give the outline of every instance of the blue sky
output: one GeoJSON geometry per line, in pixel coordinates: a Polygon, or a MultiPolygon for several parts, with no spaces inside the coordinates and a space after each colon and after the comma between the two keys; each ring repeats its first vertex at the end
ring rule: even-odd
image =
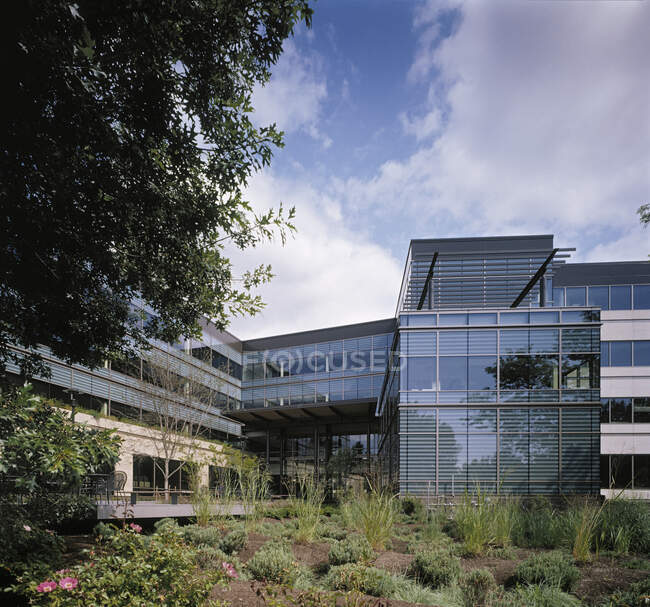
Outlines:
{"type": "Polygon", "coordinates": [[[260,291],[268,307],[255,319],[235,319],[230,330],[244,338],[387,317],[393,315],[409,238],[554,233],[559,247],[576,247],[575,261],[645,259],[650,251],[649,232],[640,228],[635,209],[650,198],[650,35],[650,2],[452,1],[318,0],[311,30],[301,28],[286,44],[270,83],[254,93],[255,119],[260,125],[275,122],[285,131],[285,148],[276,152],[271,168],[252,178],[247,195],[259,210],[282,203],[296,206],[298,234],[283,248],[276,242],[233,256],[237,269],[270,262],[277,277],[260,291]]]}

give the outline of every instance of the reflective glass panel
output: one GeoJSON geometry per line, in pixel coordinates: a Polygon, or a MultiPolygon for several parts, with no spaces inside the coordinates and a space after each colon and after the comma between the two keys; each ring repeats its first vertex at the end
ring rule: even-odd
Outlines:
{"type": "Polygon", "coordinates": [[[553,302],[554,306],[558,307],[562,307],[565,305],[564,288],[553,288],[553,302]]]}
{"type": "Polygon", "coordinates": [[[500,312],[500,320],[501,324],[507,325],[518,324],[528,324],[529,320],[529,312],[500,312]]]}
{"type": "Polygon", "coordinates": [[[605,367],[610,365],[609,364],[609,342],[604,342],[604,341],[600,343],[601,351],[601,366],[605,367]]]}
{"type": "Polygon", "coordinates": [[[609,423],[610,418],[609,417],[609,399],[603,398],[605,399],[601,399],[601,414],[600,419],[601,423],[609,423]]]}
{"type": "Polygon", "coordinates": [[[632,423],[632,399],[626,398],[610,398],[610,408],[611,422],[626,423],[632,423]]]}
{"type": "Polygon", "coordinates": [[[468,388],[471,390],[492,390],[496,389],[496,356],[470,356],[468,359],[468,388]]]}
{"type": "Polygon", "coordinates": [[[468,335],[467,331],[441,331],[439,336],[440,350],[439,349],[440,354],[467,354],[467,349],[468,335]]]}
{"type": "Polygon", "coordinates": [[[633,344],[634,351],[633,354],[634,358],[633,359],[635,366],[650,366],[650,340],[645,340],[641,341],[634,341],[633,344]]]}
{"type": "Polygon", "coordinates": [[[586,287],[566,287],[566,306],[586,306],[586,287]]]}
{"type": "Polygon", "coordinates": [[[559,331],[556,329],[532,329],[530,332],[530,353],[553,353],[559,351],[559,331]]]}
{"type": "Polygon", "coordinates": [[[467,314],[439,314],[439,326],[446,326],[467,325],[467,314]]]}
{"type": "Polygon", "coordinates": [[[538,355],[529,357],[529,387],[532,389],[557,389],[559,386],[559,360],[557,356],[546,356],[538,355]]]}
{"type": "Polygon", "coordinates": [[[650,309],[650,285],[634,285],[634,309],[650,309]]]}
{"type": "Polygon", "coordinates": [[[588,292],[588,305],[600,307],[603,310],[609,310],[609,286],[597,286],[595,287],[589,287],[588,292]]]}
{"type": "Polygon", "coordinates": [[[436,372],[435,357],[408,357],[406,365],[406,374],[407,378],[406,387],[407,390],[431,390],[435,388],[436,372]]]}
{"type": "Polygon", "coordinates": [[[412,315],[408,316],[408,326],[414,327],[415,326],[436,326],[436,314],[419,314],[417,315],[412,315]]]}
{"type": "Polygon", "coordinates": [[[632,455],[611,455],[611,469],[612,487],[622,489],[631,487],[632,475],[632,455]]]}
{"type": "Polygon", "coordinates": [[[497,349],[497,334],[496,330],[477,330],[473,331],[469,331],[469,340],[468,345],[470,354],[487,354],[496,353],[497,349]]]}
{"type": "Polygon", "coordinates": [[[497,324],[497,313],[469,313],[469,325],[486,325],[497,324]]]}
{"type": "Polygon", "coordinates": [[[530,317],[530,324],[551,324],[559,322],[559,312],[555,311],[546,311],[542,312],[531,312],[530,317]]]}
{"type": "Polygon", "coordinates": [[[610,310],[627,310],[631,309],[631,285],[625,285],[623,286],[611,286],[610,301],[610,310]]]}
{"type": "Polygon", "coordinates": [[[467,390],[467,357],[463,356],[442,356],[439,358],[440,390],[467,390]]]}
{"type": "Polygon", "coordinates": [[[579,389],[594,388],[598,387],[598,382],[600,374],[599,359],[598,355],[588,354],[570,354],[562,356],[562,387],[570,389],[579,389]]]}
{"type": "Polygon", "coordinates": [[[634,398],[634,423],[650,423],[650,398],[634,398]]]}
{"type": "Polygon", "coordinates": [[[610,366],[632,366],[632,342],[628,341],[613,341],[609,342],[610,350],[610,366]]]}
{"type": "Polygon", "coordinates": [[[650,455],[644,454],[638,454],[633,456],[634,458],[634,489],[646,489],[650,488],[650,455]]]}
{"type": "Polygon", "coordinates": [[[529,350],[529,332],[526,328],[519,330],[500,330],[500,348],[501,354],[516,353],[527,353],[529,350]]]}

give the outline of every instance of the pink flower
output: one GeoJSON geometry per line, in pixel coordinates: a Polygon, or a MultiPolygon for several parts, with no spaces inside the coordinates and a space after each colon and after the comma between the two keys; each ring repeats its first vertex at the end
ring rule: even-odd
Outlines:
{"type": "Polygon", "coordinates": [[[139,533],[142,531],[142,527],[140,525],[133,523],[132,522],[129,526],[135,533],[139,533]]]}
{"type": "Polygon", "coordinates": [[[222,562],[222,567],[225,573],[228,577],[234,578],[238,578],[238,575],[234,568],[232,564],[226,562],[222,562]]]}
{"type": "Polygon", "coordinates": [[[57,587],[57,583],[52,581],[45,581],[43,582],[37,586],[36,591],[45,593],[50,592],[56,589],[57,587]]]}
{"type": "Polygon", "coordinates": [[[59,586],[64,589],[66,590],[70,590],[75,588],[78,584],[78,580],[76,578],[66,577],[59,581],[59,586]]]}
{"type": "Polygon", "coordinates": [[[69,572],[71,570],[69,569],[62,569],[55,572],[56,577],[57,576],[62,576],[69,572]]]}
{"type": "Polygon", "coordinates": [[[24,530],[28,532],[31,532],[32,528],[28,525],[24,524],[23,527],[24,530]]]}

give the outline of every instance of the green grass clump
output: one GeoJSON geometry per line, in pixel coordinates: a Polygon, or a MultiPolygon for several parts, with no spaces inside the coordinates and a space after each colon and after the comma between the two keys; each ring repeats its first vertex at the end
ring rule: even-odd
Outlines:
{"type": "Polygon", "coordinates": [[[546,548],[551,549],[558,548],[565,544],[565,531],[562,517],[553,508],[549,500],[544,497],[537,497],[521,505],[517,513],[513,529],[513,541],[517,546],[532,548],[546,548]]]}
{"type": "Polygon", "coordinates": [[[289,544],[281,542],[272,541],[263,545],[247,563],[246,567],[254,579],[279,584],[293,584],[300,573],[300,568],[297,562],[289,544]]]}
{"type": "Polygon", "coordinates": [[[416,580],[420,583],[435,589],[444,586],[454,583],[461,575],[460,559],[449,552],[444,550],[430,550],[417,553],[408,570],[408,575],[416,580]]]}
{"type": "Polygon", "coordinates": [[[395,496],[385,491],[374,489],[363,495],[357,496],[353,499],[343,504],[341,509],[346,526],[355,529],[365,536],[374,550],[383,550],[391,538],[398,511],[395,496]]]}
{"type": "Polygon", "coordinates": [[[373,558],[374,552],[371,546],[364,536],[353,535],[346,539],[335,543],[331,546],[328,557],[329,564],[333,566],[349,563],[368,562],[373,558]]]}
{"type": "Polygon", "coordinates": [[[490,571],[486,569],[477,569],[469,572],[462,577],[459,584],[462,594],[464,607],[482,607],[488,605],[491,597],[497,588],[494,577],[490,571]]]}
{"type": "Polygon", "coordinates": [[[419,584],[414,580],[401,576],[393,576],[395,583],[395,590],[390,598],[412,603],[427,605],[434,605],[444,607],[448,605],[455,607],[459,604],[455,597],[444,596],[452,588],[446,588],[441,591],[435,591],[419,584]]]}
{"type": "Polygon", "coordinates": [[[321,510],[324,499],[324,493],[323,486],[314,479],[313,476],[307,475],[298,478],[290,493],[290,497],[291,507],[295,513],[297,525],[295,536],[296,541],[301,542],[309,542],[316,539],[321,515],[321,510]]]}
{"type": "Polygon", "coordinates": [[[606,502],[602,511],[596,535],[596,543],[600,549],[611,550],[619,554],[625,554],[631,552],[646,554],[650,554],[650,504],[644,501],[624,499],[619,497],[606,502]]]}
{"type": "Polygon", "coordinates": [[[527,586],[519,586],[510,592],[503,593],[491,600],[490,607],[580,607],[583,605],[581,601],[575,597],[562,591],[557,587],[541,585],[529,585],[527,586]]]}
{"type": "Polygon", "coordinates": [[[332,567],[326,577],[325,582],[328,588],[333,590],[352,591],[356,591],[378,597],[391,597],[395,592],[397,587],[396,583],[391,574],[384,570],[371,567],[367,567],[359,564],[348,563],[348,564],[332,567]]]}
{"type": "Polygon", "coordinates": [[[540,584],[557,587],[564,591],[571,591],[577,583],[580,577],[580,571],[575,565],[574,559],[568,554],[558,551],[533,555],[521,563],[516,567],[514,576],[517,581],[524,584],[540,584]]]}

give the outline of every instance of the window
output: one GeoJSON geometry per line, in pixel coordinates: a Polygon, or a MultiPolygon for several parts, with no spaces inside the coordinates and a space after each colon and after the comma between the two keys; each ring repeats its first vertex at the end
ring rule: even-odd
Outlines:
{"type": "Polygon", "coordinates": [[[497,348],[497,332],[492,330],[469,331],[468,350],[470,354],[496,354],[497,348]]]}
{"type": "Polygon", "coordinates": [[[609,343],[610,347],[610,366],[632,366],[632,343],[629,341],[614,341],[609,343]]]}
{"type": "Polygon", "coordinates": [[[461,356],[448,356],[439,358],[440,390],[467,390],[467,357],[461,356]]]}
{"type": "Polygon", "coordinates": [[[632,399],[628,398],[610,398],[611,423],[632,423],[632,399]]]}
{"type": "Polygon", "coordinates": [[[553,324],[559,322],[559,312],[555,311],[546,311],[542,312],[532,312],[530,315],[530,324],[553,324]]]}
{"type": "Polygon", "coordinates": [[[431,390],[435,389],[436,377],[436,361],[435,357],[408,357],[406,365],[406,378],[407,376],[406,387],[407,390],[431,390]]]}
{"type": "Polygon", "coordinates": [[[634,285],[634,309],[650,309],[650,285],[634,285]]]}
{"type": "Polygon", "coordinates": [[[601,366],[606,367],[606,366],[610,366],[609,357],[609,342],[601,342],[601,366]]]}
{"type": "Polygon", "coordinates": [[[610,310],[627,310],[631,309],[631,285],[627,285],[623,286],[611,286],[610,305],[610,310]]]}
{"type": "Polygon", "coordinates": [[[609,417],[609,399],[601,399],[601,410],[600,423],[609,423],[610,418],[609,417]]]}
{"type": "Polygon", "coordinates": [[[520,324],[529,324],[529,312],[501,312],[500,316],[501,324],[507,325],[520,324]]]}
{"type": "Polygon", "coordinates": [[[471,390],[492,390],[496,389],[496,356],[471,356],[468,360],[468,388],[471,390]]]}
{"type": "Polygon", "coordinates": [[[633,341],[633,356],[634,366],[650,366],[650,340],[643,341],[633,341]]]}
{"type": "Polygon", "coordinates": [[[598,355],[588,354],[571,354],[562,356],[562,387],[569,389],[580,389],[597,388],[600,374],[597,367],[599,358],[598,355]]]}
{"type": "Polygon", "coordinates": [[[559,307],[563,307],[565,304],[565,296],[563,288],[553,288],[553,300],[554,306],[559,307]]]}
{"type": "Polygon", "coordinates": [[[497,324],[497,313],[469,313],[469,325],[488,325],[497,324]]]}
{"type": "Polygon", "coordinates": [[[586,287],[566,287],[566,306],[570,307],[573,306],[586,306],[586,287]]]}
{"type": "Polygon", "coordinates": [[[639,489],[646,489],[650,488],[650,455],[644,454],[639,455],[634,455],[634,488],[639,489]]]}
{"type": "Polygon", "coordinates": [[[406,326],[410,326],[412,327],[419,326],[436,326],[436,314],[419,314],[417,315],[403,316],[402,319],[403,319],[402,324],[406,326]]]}
{"type": "Polygon", "coordinates": [[[650,423],[650,398],[635,398],[634,401],[634,423],[650,423]]]}
{"type": "Polygon", "coordinates": [[[632,475],[632,455],[611,455],[611,487],[622,489],[631,487],[632,475]]]}
{"type": "Polygon", "coordinates": [[[467,325],[467,314],[439,314],[439,326],[446,326],[467,325]]]}
{"type": "Polygon", "coordinates": [[[593,306],[599,307],[603,310],[609,310],[609,286],[599,286],[597,287],[589,287],[588,292],[588,305],[593,306]]]}

